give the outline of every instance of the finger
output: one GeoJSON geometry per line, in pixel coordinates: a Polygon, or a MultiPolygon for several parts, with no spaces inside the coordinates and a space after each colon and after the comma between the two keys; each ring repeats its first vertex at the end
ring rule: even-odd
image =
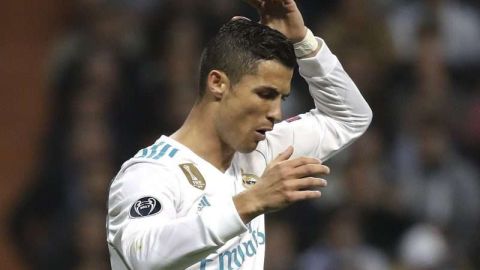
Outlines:
{"type": "Polygon", "coordinates": [[[317,190],[305,190],[303,191],[295,191],[290,194],[289,198],[290,202],[294,202],[304,200],[319,198],[321,196],[321,192],[317,190]]]}
{"type": "Polygon", "coordinates": [[[290,146],[289,147],[277,156],[273,161],[275,163],[287,160],[290,158],[293,153],[293,148],[294,147],[290,146]]]}
{"type": "Polygon", "coordinates": [[[297,178],[306,177],[311,176],[326,175],[330,173],[330,171],[329,167],[322,164],[304,164],[306,165],[301,165],[292,169],[290,172],[290,175],[297,178]]]}
{"type": "Polygon", "coordinates": [[[321,164],[321,161],[315,158],[309,157],[300,157],[288,161],[287,165],[293,167],[293,168],[296,167],[308,164],[321,164]]]}
{"type": "Polygon", "coordinates": [[[306,178],[294,179],[286,181],[285,180],[285,185],[287,185],[290,190],[300,191],[303,190],[310,190],[318,188],[322,188],[327,186],[327,182],[325,179],[313,177],[304,177],[306,178]]]}

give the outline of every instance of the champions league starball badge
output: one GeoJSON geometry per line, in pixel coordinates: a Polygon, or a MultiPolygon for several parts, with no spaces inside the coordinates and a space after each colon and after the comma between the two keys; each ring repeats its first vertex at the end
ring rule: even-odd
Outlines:
{"type": "Polygon", "coordinates": [[[130,217],[135,218],[144,217],[152,215],[158,213],[162,208],[160,202],[156,199],[152,197],[143,197],[135,202],[132,206],[130,210],[130,217]]]}

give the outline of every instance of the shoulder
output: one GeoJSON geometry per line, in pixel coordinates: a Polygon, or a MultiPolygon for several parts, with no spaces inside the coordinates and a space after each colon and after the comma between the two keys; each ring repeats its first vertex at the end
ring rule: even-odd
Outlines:
{"type": "Polygon", "coordinates": [[[162,174],[175,174],[176,169],[175,168],[179,158],[181,156],[179,148],[175,147],[173,143],[167,141],[165,137],[163,136],[155,142],[155,143],[140,150],[130,159],[123,164],[118,175],[129,174],[138,174],[138,173],[146,175],[155,174],[155,175],[162,174]]]}
{"type": "Polygon", "coordinates": [[[193,153],[182,145],[166,136],[161,136],[155,143],[140,150],[130,159],[125,162],[112,183],[112,187],[115,185],[130,186],[136,189],[143,188],[166,187],[179,190],[178,181],[182,181],[193,173],[194,175],[197,170],[195,166],[195,157],[193,153]],[[142,185],[142,187],[137,186],[142,185]]]}
{"type": "Polygon", "coordinates": [[[160,160],[164,160],[170,158],[174,158],[177,154],[179,150],[178,148],[173,145],[173,144],[166,141],[161,138],[151,145],[138,151],[134,158],[143,158],[148,159],[152,161],[160,160]]]}
{"type": "Polygon", "coordinates": [[[135,194],[137,193],[142,194],[146,192],[164,192],[166,191],[173,194],[177,193],[177,176],[173,167],[165,162],[159,163],[130,159],[132,160],[127,161],[122,168],[113,181],[110,187],[110,195],[116,194],[123,198],[129,194],[135,194]]]}
{"type": "Polygon", "coordinates": [[[176,184],[175,183],[178,176],[179,169],[177,165],[178,161],[177,160],[179,149],[171,144],[159,139],[153,144],[138,151],[136,155],[125,162],[123,164],[111,185],[111,190],[120,190],[123,192],[144,190],[160,188],[165,188],[174,189],[176,184]]]}

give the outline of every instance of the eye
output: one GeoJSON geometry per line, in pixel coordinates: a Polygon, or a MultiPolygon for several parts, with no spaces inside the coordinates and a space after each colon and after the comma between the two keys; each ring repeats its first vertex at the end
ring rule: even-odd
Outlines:
{"type": "Polygon", "coordinates": [[[256,88],[253,90],[256,95],[260,98],[265,100],[269,100],[272,101],[277,99],[278,98],[282,98],[280,99],[285,100],[289,95],[289,93],[285,94],[283,94],[273,87],[263,86],[265,87],[260,87],[256,88]]]}
{"type": "Polygon", "coordinates": [[[280,94],[276,91],[271,89],[266,89],[264,90],[258,91],[257,94],[260,98],[270,100],[274,100],[280,94]]]}

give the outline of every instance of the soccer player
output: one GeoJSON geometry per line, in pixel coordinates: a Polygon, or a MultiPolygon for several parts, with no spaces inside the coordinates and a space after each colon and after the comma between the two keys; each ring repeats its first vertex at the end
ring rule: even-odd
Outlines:
{"type": "Polygon", "coordinates": [[[108,242],[113,269],[263,269],[265,246],[264,214],[284,207],[298,201],[319,198],[319,188],[327,185],[321,177],[330,171],[322,162],[349,144],[366,130],[372,118],[371,110],[352,81],[322,39],[316,37],[305,27],[302,16],[293,0],[249,0],[261,13],[261,24],[237,17],[223,26],[204,50],[201,61],[198,99],[181,128],[170,136],[162,136],[151,146],[141,150],[132,158],[125,162],[110,187],[107,220],[108,242]],[[276,124],[282,117],[281,100],[289,95],[293,69],[296,64],[307,83],[316,108],[306,113],[276,124]]]}

